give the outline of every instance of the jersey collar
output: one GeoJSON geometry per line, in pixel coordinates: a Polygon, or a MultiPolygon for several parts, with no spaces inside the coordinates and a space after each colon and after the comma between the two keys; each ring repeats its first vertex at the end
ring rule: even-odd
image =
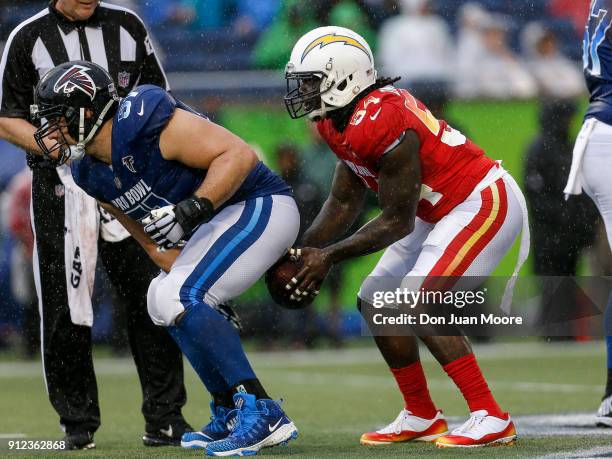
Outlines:
{"type": "Polygon", "coordinates": [[[95,10],[91,17],[84,21],[71,21],[61,13],[55,8],[55,4],[56,0],[50,0],[49,5],[49,11],[53,14],[56,19],[59,26],[64,34],[67,34],[76,29],[80,27],[85,27],[87,26],[96,28],[101,26],[101,20],[99,10],[99,5],[95,10]]]}

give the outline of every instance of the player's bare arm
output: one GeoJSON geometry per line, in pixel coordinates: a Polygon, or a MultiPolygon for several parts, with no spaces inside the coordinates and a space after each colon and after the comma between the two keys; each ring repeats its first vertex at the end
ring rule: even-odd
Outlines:
{"type": "Polygon", "coordinates": [[[145,232],[141,224],[133,220],[124,213],[110,204],[106,203],[100,202],[101,206],[118,220],[121,224],[143,248],[150,258],[154,261],[157,266],[165,272],[169,272],[174,262],[180,253],[180,249],[174,248],[162,251],[158,250],[158,246],[145,232]]]}
{"type": "Polygon", "coordinates": [[[379,199],[381,213],[351,236],[323,249],[305,248],[301,253],[305,267],[296,276],[297,289],[302,292],[317,290],[334,263],[376,252],[388,246],[412,232],[420,193],[421,177],[418,136],[413,131],[408,130],[403,141],[398,147],[381,158],[379,178],[379,199]]]}
{"type": "Polygon", "coordinates": [[[190,112],[177,108],[172,118],[163,131],[160,138],[160,149],[165,159],[178,161],[188,166],[207,170],[206,177],[202,184],[195,194],[199,197],[208,199],[216,209],[233,195],[259,161],[253,150],[241,139],[224,128],[190,112]]]}
{"type": "Polygon", "coordinates": [[[338,161],[336,167],[331,189],[328,197],[315,219],[302,238],[302,246],[320,248],[342,236],[355,221],[361,212],[365,198],[366,188],[361,180],[354,174],[350,170],[344,162],[338,161]]]}
{"type": "Polygon", "coordinates": [[[42,155],[42,152],[34,139],[34,133],[36,132],[37,128],[26,120],[21,118],[0,117],[0,138],[9,142],[29,152],[42,155]]]}

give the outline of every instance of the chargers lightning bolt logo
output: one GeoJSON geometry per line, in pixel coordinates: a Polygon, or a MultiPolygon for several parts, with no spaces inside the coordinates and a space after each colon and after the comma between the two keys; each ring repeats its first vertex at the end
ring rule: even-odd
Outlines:
{"type": "Polygon", "coordinates": [[[330,44],[335,43],[342,43],[346,45],[355,47],[361,50],[367,55],[369,60],[372,61],[370,54],[367,49],[364,45],[354,38],[344,35],[339,35],[335,34],[327,34],[317,38],[310,43],[305,49],[301,57],[301,62],[303,62],[308,53],[314,49],[319,45],[319,49],[330,44]]]}

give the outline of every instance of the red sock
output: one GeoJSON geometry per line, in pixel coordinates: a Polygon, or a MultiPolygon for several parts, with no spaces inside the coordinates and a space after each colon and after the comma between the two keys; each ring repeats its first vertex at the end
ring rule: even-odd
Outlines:
{"type": "Polygon", "coordinates": [[[470,411],[486,410],[489,415],[505,419],[506,415],[501,409],[493,397],[486,381],[483,376],[475,358],[474,354],[469,354],[453,361],[443,367],[447,374],[454,382],[460,390],[468,404],[470,411]]]}
{"type": "Polygon", "coordinates": [[[420,361],[399,369],[389,368],[393,374],[404,399],[406,409],[412,412],[415,416],[427,419],[431,419],[436,416],[437,410],[432,401],[429,393],[425,376],[420,361]]]}

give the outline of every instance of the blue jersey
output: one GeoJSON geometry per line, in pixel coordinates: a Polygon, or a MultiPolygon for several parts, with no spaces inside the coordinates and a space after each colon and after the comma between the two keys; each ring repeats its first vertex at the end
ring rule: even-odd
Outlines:
{"type": "Polygon", "coordinates": [[[590,103],[585,117],[594,117],[608,124],[612,124],[612,32],[611,28],[612,22],[612,0],[592,0],[583,42],[583,63],[585,79],[590,95],[590,103]]]}
{"type": "MultiPolygon", "coordinates": [[[[110,203],[135,220],[143,219],[151,210],[179,202],[193,194],[200,186],[206,175],[206,170],[193,168],[176,161],[168,161],[162,157],[159,146],[160,135],[177,107],[197,113],[162,89],[151,85],[144,85],[136,88],[122,100],[113,121],[112,138],[112,165],[105,164],[89,155],[78,161],[73,161],[71,167],[73,178],[78,185],[97,200],[110,203]]],[[[291,188],[260,161],[232,197],[225,203],[223,207],[245,200],[276,194],[291,195],[291,188]]]]}

